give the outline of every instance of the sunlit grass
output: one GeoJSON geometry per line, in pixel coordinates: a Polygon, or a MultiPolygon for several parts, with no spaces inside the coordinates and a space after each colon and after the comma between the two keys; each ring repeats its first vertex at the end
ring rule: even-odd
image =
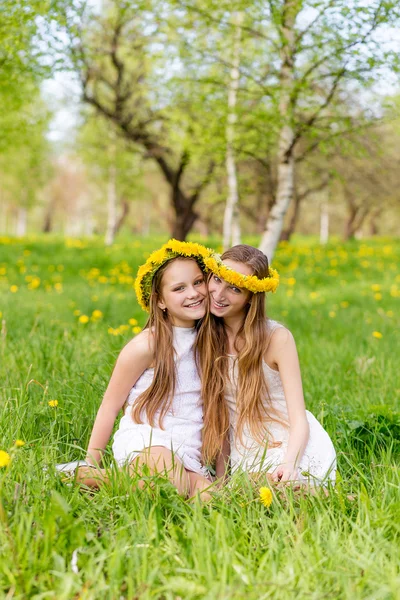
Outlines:
{"type": "Polygon", "coordinates": [[[138,308],[133,291],[134,273],[150,251],[165,240],[128,240],[105,250],[101,241],[37,238],[20,240],[0,239],[0,372],[1,376],[0,509],[0,591],[10,598],[121,598],[210,599],[397,598],[400,585],[398,554],[400,513],[399,500],[399,465],[400,436],[398,358],[399,339],[400,243],[392,239],[320,246],[314,241],[300,239],[279,248],[273,264],[282,275],[279,290],[268,298],[268,314],[291,328],[299,348],[307,406],[328,430],[338,451],[339,479],[329,498],[274,495],[270,507],[261,504],[259,488],[240,475],[206,507],[184,501],[163,480],[140,492],[123,472],[111,484],[92,497],[59,481],[50,467],[57,462],[82,458],[93,421],[119,349],[144,326],[146,315],[138,308]]]}

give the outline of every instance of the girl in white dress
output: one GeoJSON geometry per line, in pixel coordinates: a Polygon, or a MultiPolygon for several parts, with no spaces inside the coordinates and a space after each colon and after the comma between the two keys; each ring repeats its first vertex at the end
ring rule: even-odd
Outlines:
{"type": "Polygon", "coordinates": [[[146,472],[166,474],[182,495],[191,496],[210,486],[210,478],[201,461],[203,418],[200,381],[193,354],[197,322],[205,315],[207,290],[204,275],[204,258],[211,252],[201,245],[171,240],[160,249],[154,252],[139,270],[135,286],[139,302],[151,314],[144,330],[128,343],[120,353],[95,421],[87,450],[86,464],[78,469],[77,480],[94,488],[108,478],[105,470],[99,468],[103,452],[108,442],[119,411],[124,407],[124,413],[113,441],[113,455],[119,466],[128,465],[134,474],[146,466],[146,472]]]}
{"type": "Polygon", "coordinates": [[[305,409],[299,363],[294,339],[290,331],[276,322],[265,318],[265,291],[275,291],[279,280],[278,274],[268,266],[267,257],[257,249],[246,245],[238,245],[225,252],[222,256],[206,261],[211,273],[208,285],[210,300],[210,313],[203,321],[197,342],[202,375],[205,420],[204,443],[210,461],[217,458],[221,466],[221,456],[218,450],[229,430],[231,470],[235,471],[240,468],[251,473],[267,472],[273,482],[319,485],[335,480],[336,454],[328,434],[310,412],[305,409]]]}

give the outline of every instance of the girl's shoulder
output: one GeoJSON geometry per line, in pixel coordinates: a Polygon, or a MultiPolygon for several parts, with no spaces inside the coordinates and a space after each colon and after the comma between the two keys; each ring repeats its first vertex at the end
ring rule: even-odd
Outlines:
{"type": "Polygon", "coordinates": [[[280,323],[279,322],[268,319],[267,326],[269,334],[269,341],[267,350],[264,358],[268,365],[272,364],[276,365],[278,361],[278,358],[287,348],[295,346],[294,338],[290,330],[280,323]]]}
{"type": "Polygon", "coordinates": [[[152,332],[147,328],[143,330],[127,343],[121,351],[118,360],[128,363],[139,361],[147,362],[150,366],[154,356],[154,340],[152,332]]]}
{"type": "Polygon", "coordinates": [[[292,334],[289,329],[282,324],[277,321],[268,318],[267,323],[267,328],[270,338],[269,344],[274,344],[281,343],[285,341],[294,339],[292,334]]]}

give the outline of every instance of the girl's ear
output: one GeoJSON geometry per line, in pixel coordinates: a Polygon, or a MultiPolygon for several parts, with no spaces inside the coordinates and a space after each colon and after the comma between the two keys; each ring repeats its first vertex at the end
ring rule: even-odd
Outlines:
{"type": "Polygon", "coordinates": [[[164,311],[166,308],[166,306],[161,297],[160,299],[157,303],[157,305],[160,309],[164,311]]]}

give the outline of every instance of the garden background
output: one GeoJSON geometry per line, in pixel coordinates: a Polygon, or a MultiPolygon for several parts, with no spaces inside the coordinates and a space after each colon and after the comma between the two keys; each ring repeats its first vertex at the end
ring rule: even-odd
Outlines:
{"type": "Polygon", "coordinates": [[[0,380],[0,589],[3,598],[114,599],[368,598],[385,600],[399,597],[399,472],[400,422],[398,365],[400,273],[399,210],[399,8],[396,2],[270,0],[266,2],[136,2],[130,1],[4,0],[0,7],[0,380]],[[262,248],[282,277],[277,293],[268,296],[267,314],[288,326],[297,340],[307,405],[331,435],[338,454],[338,481],[330,496],[274,496],[269,509],[260,502],[258,487],[237,476],[206,505],[181,499],[164,480],[140,492],[122,472],[109,486],[92,495],[66,483],[54,471],[55,463],[83,458],[93,421],[120,348],[143,328],[146,316],[139,308],[132,288],[138,265],[172,235],[201,242],[220,250],[240,240],[262,248]]]}

